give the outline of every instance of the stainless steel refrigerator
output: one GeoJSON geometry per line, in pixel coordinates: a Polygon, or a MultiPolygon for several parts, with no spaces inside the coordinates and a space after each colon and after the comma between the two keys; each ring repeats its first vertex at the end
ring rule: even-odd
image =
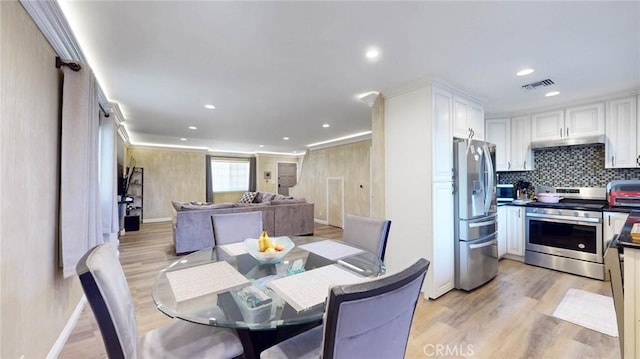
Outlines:
{"type": "Polygon", "coordinates": [[[469,291],[489,281],[497,275],[498,262],[497,239],[496,173],[495,168],[495,145],[485,142],[473,140],[455,140],[454,141],[454,183],[455,257],[455,288],[469,291]]]}

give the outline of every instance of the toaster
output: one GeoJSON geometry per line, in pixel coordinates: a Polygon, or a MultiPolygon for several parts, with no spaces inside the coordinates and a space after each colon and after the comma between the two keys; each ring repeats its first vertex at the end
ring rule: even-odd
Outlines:
{"type": "Polygon", "coordinates": [[[616,180],[608,183],[606,189],[608,204],[614,207],[640,207],[640,180],[616,180]]]}

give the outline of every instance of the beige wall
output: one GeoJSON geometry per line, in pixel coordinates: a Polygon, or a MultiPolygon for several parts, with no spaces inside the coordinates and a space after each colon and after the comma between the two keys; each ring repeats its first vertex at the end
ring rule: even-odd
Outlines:
{"type": "Polygon", "coordinates": [[[224,203],[228,202],[235,203],[239,201],[244,193],[244,191],[240,191],[242,192],[220,192],[214,193],[213,198],[213,202],[216,203],[224,203]]]}
{"type": "Polygon", "coordinates": [[[266,192],[277,193],[277,162],[293,162],[298,163],[298,173],[300,170],[300,156],[281,156],[259,155],[256,162],[257,186],[257,191],[266,192]],[[271,179],[267,181],[264,177],[264,171],[271,171],[271,179]]]}
{"type": "MultiPolygon", "coordinates": [[[[315,204],[315,218],[322,221],[327,221],[327,177],[342,177],[344,181],[344,213],[348,213],[366,216],[370,216],[370,153],[371,141],[367,140],[354,143],[307,152],[302,163],[298,185],[289,190],[294,197],[305,197],[307,201],[315,204]]],[[[337,209],[332,209],[333,214],[337,209]]]]}
{"type": "Polygon", "coordinates": [[[384,123],[384,97],[379,94],[372,108],[372,143],[371,160],[372,190],[371,207],[372,211],[371,216],[378,218],[386,218],[385,211],[385,146],[384,123]]]}
{"type": "Polygon", "coordinates": [[[136,166],[144,168],[144,205],[143,220],[165,219],[170,218],[176,213],[170,201],[180,201],[184,202],[193,201],[205,202],[206,198],[205,189],[205,153],[168,150],[129,148],[126,153],[126,161],[130,164],[131,158],[135,159],[136,166]]]}
{"type": "Polygon", "coordinates": [[[3,204],[0,214],[0,318],[1,358],[44,358],[52,347],[82,296],[82,290],[76,277],[64,280],[57,262],[58,252],[58,194],[59,186],[60,76],[54,64],[56,54],[19,3],[14,1],[0,1],[0,63],[2,67],[0,82],[1,101],[0,106],[0,192],[3,204]]]}

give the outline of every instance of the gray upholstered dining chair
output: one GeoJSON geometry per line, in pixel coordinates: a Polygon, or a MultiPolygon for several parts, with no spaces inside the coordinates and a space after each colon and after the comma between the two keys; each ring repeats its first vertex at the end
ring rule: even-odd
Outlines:
{"type": "Polygon", "coordinates": [[[386,245],[387,240],[391,224],[391,220],[359,216],[350,214],[346,214],[343,232],[343,240],[347,242],[355,244],[377,255],[380,260],[384,260],[386,245]]]}
{"type": "Polygon", "coordinates": [[[322,325],[288,339],[262,352],[261,359],[279,359],[288,358],[292,359],[325,358],[400,358],[404,357],[412,321],[423,281],[430,262],[422,258],[401,272],[359,284],[335,286],[330,289],[327,301],[324,321],[322,325]]]}
{"type": "Polygon", "coordinates": [[[241,242],[248,238],[258,238],[263,229],[262,214],[261,210],[252,212],[245,212],[226,214],[220,214],[212,215],[212,225],[215,245],[222,245],[232,243],[241,242]]]}
{"type": "Polygon", "coordinates": [[[230,358],[241,357],[243,353],[242,344],[233,330],[200,325],[180,320],[151,331],[141,337],[137,336],[137,327],[131,294],[124,273],[113,246],[109,242],[95,246],[82,257],[76,267],[82,286],[99,326],[109,358],[230,358]]]}

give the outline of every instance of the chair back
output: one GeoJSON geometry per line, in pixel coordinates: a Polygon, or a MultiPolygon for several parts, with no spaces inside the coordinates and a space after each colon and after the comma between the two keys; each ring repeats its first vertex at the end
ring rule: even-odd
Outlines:
{"type": "Polygon", "coordinates": [[[125,275],[114,248],[110,243],[104,243],[96,246],[88,251],[80,260],[76,266],[76,270],[87,299],[92,309],[99,326],[107,352],[109,358],[136,358],[138,334],[133,303],[125,275]]]}
{"type": "Polygon", "coordinates": [[[377,255],[382,260],[384,260],[386,245],[391,223],[390,220],[358,216],[346,213],[343,234],[343,240],[350,243],[357,245],[377,255]]]}
{"type": "Polygon", "coordinates": [[[430,263],[422,258],[403,271],[371,281],[352,285],[333,286],[329,292],[324,329],[323,358],[400,358],[404,357],[412,321],[423,281],[430,263]]]}
{"type": "Polygon", "coordinates": [[[261,210],[260,211],[245,212],[226,214],[217,214],[212,216],[212,224],[214,236],[214,245],[222,245],[232,243],[241,242],[248,238],[258,238],[263,229],[262,214],[261,210]]]}

